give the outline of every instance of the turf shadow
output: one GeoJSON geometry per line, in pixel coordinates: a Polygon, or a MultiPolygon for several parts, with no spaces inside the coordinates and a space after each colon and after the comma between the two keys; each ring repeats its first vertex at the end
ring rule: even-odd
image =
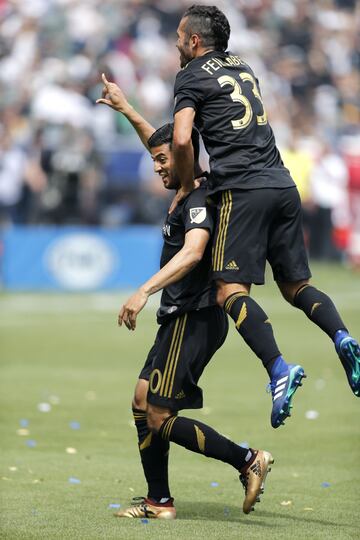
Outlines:
{"type": "MultiPolygon", "coordinates": [[[[249,525],[269,527],[274,526],[270,523],[267,523],[258,519],[255,521],[243,514],[241,506],[229,505],[224,505],[212,502],[203,502],[179,501],[177,498],[176,502],[177,516],[177,520],[198,520],[222,522],[236,522],[249,525]]],[[[258,517],[260,518],[260,512],[258,517]]]]}

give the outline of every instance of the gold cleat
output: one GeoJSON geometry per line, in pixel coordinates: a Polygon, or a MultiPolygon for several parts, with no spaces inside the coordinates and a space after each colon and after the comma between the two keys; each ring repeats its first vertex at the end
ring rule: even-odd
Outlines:
{"type": "Polygon", "coordinates": [[[124,510],[118,512],[113,515],[116,517],[135,518],[146,519],[176,519],[176,510],[173,504],[173,499],[171,498],[167,503],[155,505],[150,500],[143,497],[136,497],[132,499],[132,506],[124,510]]]}
{"type": "Polygon", "coordinates": [[[244,487],[245,491],[245,498],[243,504],[243,512],[246,514],[250,513],[254,508],[256,502],[260,502],[260,496],[264,491],[264,487],[267,474],[271,471],[270,464],[274,463],[274,459],[270,453],[266,451],[258,450],[255,459],[245,470],[243,469],[240,475],[240,480],[244,487]]]}

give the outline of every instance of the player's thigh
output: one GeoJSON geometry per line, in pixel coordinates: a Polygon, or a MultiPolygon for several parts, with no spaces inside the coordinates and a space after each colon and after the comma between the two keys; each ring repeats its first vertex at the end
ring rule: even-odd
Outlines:
{"type": "Polygon", "coordinates": [[[186,408],[202,408],[202,392],[197,383],[203,370],[216,350],[222,345],[227,333],[227,318],[223,311],[217,306],[212,307],[186,313],[164,326],[163,342],[159,345],[149,381],[149,390],[147,399],[149,404],[174,410],[178,410],[186,408]]]}
{"type": "Polygon", "coordinates": [[[223,281],[227,283],[236,283],[247,284],[264,282],[264,273],[266,261],[268,230],[271,213],[272,200],[268,198],[267,190],[226,190],[217,196],[217,214],[216,227],[213,244],[212,257],[214,279],[223,281]]]}
{"type": "Polygon", "coordinates": [[[305,245],[303,232],[301,204],[299,194],[296,188],[278,189],[276,213],[271,224],[269,231],[269,238],[268,259],[273,271],[274,279],[279,283],[283,282],[285,283],[298,282],[309,279],[311,277],[305,245]]]}

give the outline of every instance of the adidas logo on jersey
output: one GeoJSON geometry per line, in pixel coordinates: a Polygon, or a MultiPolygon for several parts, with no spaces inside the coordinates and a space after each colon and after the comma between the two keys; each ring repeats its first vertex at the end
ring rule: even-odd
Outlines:
{"type": "Polygon", "coordinates": [[[236,260],[231,260],[225,267],[226,270],[239,270],[239,268],[236,262],[234,261],[236,260]]]}

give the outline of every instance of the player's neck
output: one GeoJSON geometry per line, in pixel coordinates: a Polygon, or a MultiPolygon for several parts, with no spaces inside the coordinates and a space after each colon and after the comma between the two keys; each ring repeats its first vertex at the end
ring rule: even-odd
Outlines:
{"type": "Polygon", "coordinates": [[[194,58],[200,57],[205,55],[211,52],[213,52],[216,50],[213,48],[209,48],[199,47],[196,51],[194,58]]]}

